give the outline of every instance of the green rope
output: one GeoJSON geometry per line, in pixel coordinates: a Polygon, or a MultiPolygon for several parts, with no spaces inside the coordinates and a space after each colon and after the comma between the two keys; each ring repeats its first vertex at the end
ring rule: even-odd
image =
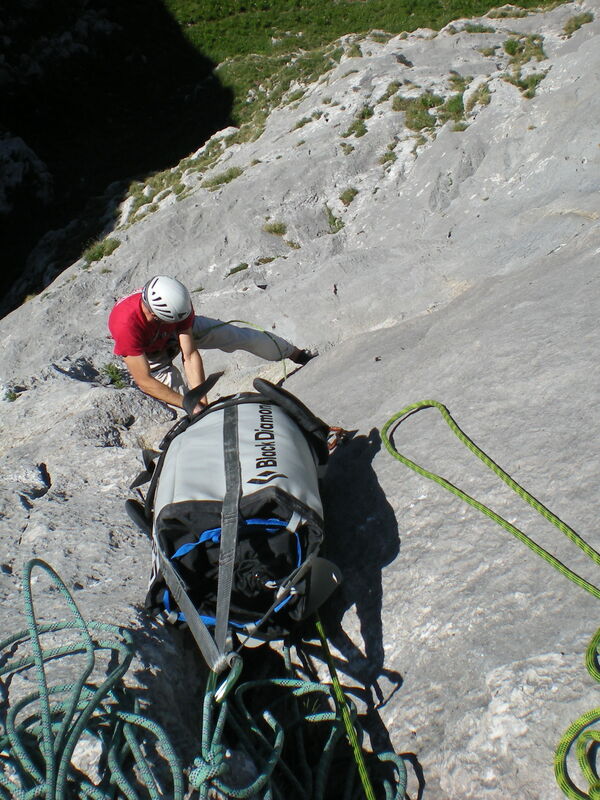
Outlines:
{"type": "MultiPolygon", "coordinates": [[[[428,400],[408,406],[390,418],[382,428],[381,437],[386,448],[391,455],[419,474],[434,481],[492,519],[520,540],[566,577],[595,597],[600,599],[600,589],[577,574],[540,546],[514,525],[442,477],[425,469],[400,453],[389,440],[388,432],[395,423],[399,424],[414,412],[426,408],[437,408],[451,429],[460,440],[516,493],[586,553],[596,564],[600,564],[600,554],[590,546],[571,528],[515,481],[470,439],[458,426],[444,405],[436,401],[428,400]]],[[[592,730],[592,726],[600,724],[600,707],[584,714],[569,727],[560,741],[556,751],[554,763],[555,775],[559,787],[570,800],[600,800],[600,782],[595,765],[595,755],[600,737],[600,730],[592,730]],[[582,774],[589,785],[589,792],[582,792],[568,775],[567,758],[574,743],[576,756],[582,774]]],[[[598,629],[586,652],[586,665],[590,674],[596,681],[600,681],[600,669],[598,663],[598,652],[600,645],[600,631],[598,629]]]]}
{"type": "Polygon", "coordinates": [[[600,565],[600,554],[590,546],[569,526],[560,519],[515,481],[468,437],[458,426],[445,406],[435,400],[428,400],[408,406],[393,416],[386,422],[381,431],[381,438],[386,448],[391,455],[419,474],[434,481],[486,515],[525,544],[565,576],[600,600],[600,589],[577,574],[548,552],[515,526],[486,506],[455,486],[444,478],[423,468],[397,451],[388,438],[388,432],[394,423],[400,424],[406,417],[416,411],[427,408],[437,408],[453,432],[472,452],[525,501],[555,526],[588,555],[596,564],[600,565]]]}
{"type": "MultiPolygon", "coordinates": [[[[335,697],[343,719],[347,737],[352,750],[364,793],[367,800],[375,800],[375,794],[358,737],[352,713],[346,696],[341,686],[321,619],[317,612],[316,619],[316,626],[331,677],[335,697]]],[[[402,757],[393,752],[386,752],[377,755],[378,760],[391,762],[397,774],[395,794],[389,781],[383,781],[386,800],[401,800],[405,795],[407,780],[406,766],[402,757]]]]}

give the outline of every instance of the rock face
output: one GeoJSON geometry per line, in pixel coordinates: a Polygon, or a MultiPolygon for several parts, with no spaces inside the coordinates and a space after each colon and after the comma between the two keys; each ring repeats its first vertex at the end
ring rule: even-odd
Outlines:
{"type": "MultiPolygon", "coordinates": [[[[321,354],[285,384],[324,419],[357,432],[333,457],[325,491],[330,552],[344,570],[345,583],[326,615],[337,653],[347,661],[346,685],[368,687],[370,713],[365,723],[375,747],[389,739],[396,752],[412,754],[411,796],[417,796],[418,774],[424,799],[560,798],[551,767],[555,745],[570,722],[598,702],[582,656],[598,621],[598,603],[502,529],[426,479],[409,471],[383,451],[379,431],[389,416],[410,403],[434,397],[447,406],[463,429],[520,483],[597,547],[595,501],[600,462],[599,278],[600,98],[600,6],[596,0],[520,17],[500,16],[457,22],[440,32],[344,40],[342,60],[312,85],[295,85],[256,140],[227,145],[229,130],[215,136],[158,196],[149,189],[147,205],[124,203],[114,253],[91,264],[76,262],[42,293],[2,320],[2,451],[0,589],[4,630],[17,630],[21,564],[35,554],[53,564],[73,592],[85,616],[135,627],[141,648],[136,678],[184,741],[198,719],[178,711],[177,693],[190,684],[195,655],[176,650],[171,637],[148,623],[141,610],[149,564],[149,543],[125,517],[122,507],[143,446],[155,447],[172,422],[165,410],[132,387],[116,390],[104,368],[114,361],[105,323],[113,301],[156,273],[173,274],[192,288],[197,313],[260,324],[303,346],[316,346],[321,354]],[[207,147],[221,153],[211,166],[198,171],[207,147]],[[586,22],[568,36],[564,25],[584,13],[586,22]]],[[[589,581],[595,576],[586,556],[527,506],[454,439],[434,410],[413,416],[396,431],[395,446],[508,518],[589,581]]],[[[245,354],[204,353],[207,369],[227,369],[213,396],[248,387],[256,374],[277,380],[282,370],[245,354]]],[[[44,614],[61,614],[56,596],[42,591],[44,614]]]]}

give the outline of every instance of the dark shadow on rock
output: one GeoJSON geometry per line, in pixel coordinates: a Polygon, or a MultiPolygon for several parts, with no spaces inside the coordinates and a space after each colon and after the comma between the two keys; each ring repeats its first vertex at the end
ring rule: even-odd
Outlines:
{"type": "Polygon", "coordinates": [[[6,313],[24,298],[8,297],[6,292],[22,275],[27,256],[45,233],[69,226],[67,241],[51,257],[55,260],[27,287],[29,292],[38,291],[79,256],[86,245],[111,226],[105,212],[110,201],[115,209],[132,177],[142,176],[171,167],[199,147],[215,132],[228,124],[232,101],[231,92],[221,86],[213,71],[215,65],[191,46],[161,0],[34,0],[17,3],[0,0],[0,36],[3,45],[0,83],[3,98],[0,107],[0,237],[3,242],[0,313],[6,313]]]}
{"type": "Polygon", "coordinates": [[[380,675],[384,667],[384,656],[382,622],[382,569],[398,556],[400,545],[397,522],[393,511],[380,486],[372,466],[372,460],[382,447],[378,429],[373,429],[368,436],[357,436],[337,447],[330,460],[323,486],[323,502],[325,510],[325,552],[342,570],[344,581],[340,589],[328,603],[326,614],[327,627],[334,642],[347,659],[355,677],[368,686],[380,675]],[[364,653],[342,632],[341,623],[344,612],[355,604],[364,644],[364,653]]]}

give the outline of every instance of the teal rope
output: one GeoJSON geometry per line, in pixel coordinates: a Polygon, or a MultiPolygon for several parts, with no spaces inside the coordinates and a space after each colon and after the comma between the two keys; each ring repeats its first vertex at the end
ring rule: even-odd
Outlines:
{"type": "Polygon", "coordinates": [[[114,800],[116,785],[127,800],[141,800],[142,796],[157,800],[163,797],[159,785],[147,766],[147,759],[138,740],[139,733],[150,734],[166,761],[171,777],[174,800],[183,800],[183,783],[178,759],[161,727],[130,710],[133,704],[120,685],[133,657],[133,642],[129,632],[112,625],[85,622],[66,586],[50,566],[37,558],[25,565],[23,581],[25,606],[28,628],[0,642],[0,676],[3,693],[0,718],[0,800],[14,800],[90,798],[94,800],[114,800]],[[46,572],[65,600],[72,618],[65,622],[40,625],[37,621],[32,592],[32,572],[36,568],[46,572]],[[84,733],[96,738],[107,752],[106,765],[97,786],[73,767],[70,760],[84,733]],[[83,668],[75,683],[52,685],[48,671],[55,661],[66,656],[83,657],[83,668]],[[11,702],[11,689],[17,675],[28,675],[32,670],[38,689],[11,702]],[[45,646],[45,639],[64,631],[76,634],[76,640],[68,644],[45,646]],[[95,667],[104,669],[105,678],[98,687],[91,682],[95,667]],[[104,656],[102,668],[96,661],[101,652],[104,656]]]}
{"type": "MultiPolygon", "coordinates": [[[[553,524],[596,563],[600,565],[600,554],[589,545],[571,528],[515,481],[470,439],[458,426],[444,405],[436,401],[428,400],[408,406],[390,418],[382,428],[381,437],[386,448],[391,455],[419,474],[434,481],[482,512],[515,536],[567,578],[594,596],[600,599],[600,589],[577,574],[541,547],[514,525],[442,477],[425,469],[403,455],[391,444],[388,433],[393,424],[403,422],[410,414],[425,408],[437,408],[451,429],[461,441],[514,491],[545,518],[553,524]]],[[[594,754],[600,738],[600,731],[591,727],[600,725],[600,707],[585,713],[568,728],[558,744],[554,761],[555,778],[560,788],[569,800],[600,800],[600,781],[596,771],[594,754]],[[587,793],[579,789],[568,774],[567,758],[574,743],[580,769],[590,788],[587,793]]],[[[600,646],[600,629],[592,639],[586,653],[586,665],[589,673],[596,681],[600,681],[600,669],[598,663],[598,653],[600,646]]]]}
{"type": "MultiPolygon", "coordinates": [[[[65,584],[48,564],[34,558],[24,568],[23,585],[28,628],[0,641],[0,800],[148,800],[182,800],[197,792],[200,800],[207,800],[213,789],[233,800],[323,800],[333,781],[344,782],[340,776],[332,773],[337,746],[344,737],[344,719],[330,686],[293,677],[289,647],[284,648],[287,677],[237,683],[242,663],[239,657],[232,661],[230,674],[224,679],[211,672],[204,697],[200,753],[188,770],[184,771],[164,731],[155,722],[140,715],[132,695],[121,684],[134,654],[131,633],[116,626],[85,622],[65,584]],[[71,618],[61,623],[42,623],[37,620],[32,591],[32,573],[36,568],[45,571],[64,597],[71,618]],[[100,777],[97,784],[71,764],[71,758],[83,736],[95,738],[103,750],[95,765],[100,777]],[[226,749],[231,746],[246,754],[259,773],[244,786],[232,785],[226,749]],[[62,659],[75,657],[81,671],[72,683],[54,683],[62,659]],[[14,697],[17,676],[29,677],[32,672],[38,688],[14,697]],[[316,760],[307,756],[315,725],[320,729],[323,745],[316,760]],[[161,783],[156,777],[147,756],[149,747],[161,760],[161,783]],[[101,672],[102,678],[96,683],[93,677],[101,672]],[[72,640],[64,644],[65,634],[72,640]]],[[[354,770],[348,769],[344,790],[335,794],[347,800],[353,800],[354,770]]],[[[356,708],[346,699],[348,715],[353,724],[356,719],[356,708]]],[[[404,793],[405,779],[394,796],[398,799],[404,793]]],[[[385,800],[392,800],[392,793],[385,783],[385,800]]],[[[383,754],[382,761],[394,756],[383,754]]],[[[399,772],[405,767],[400,758],[399,772]]]]}

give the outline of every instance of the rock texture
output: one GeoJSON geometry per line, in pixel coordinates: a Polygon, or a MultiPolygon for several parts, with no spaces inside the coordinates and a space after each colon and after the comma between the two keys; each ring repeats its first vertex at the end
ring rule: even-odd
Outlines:
{"type": "MultiPolygon", "coordinates": [[[[342,42],[347,54],[314,84],[293,87],[258,139],[228,146],[225,130],[205,147],[223,146],[219,160],[201,174],[190,168],[176,179],[186,187],[164,191],[145,207],[123,204],[116,251],[91,265],[77,261],[48,288],[0,322],[3,350],[0,595],[4,630],[18,629],[20,566],[34,554],[56,567],[87,616],[133,626],[141,644],[136,676],[154,710],[168,718],[183,742],[194,736],[195,712],[175,714],[178,692],[196,683],[197,657],[147,621],[141,610],[149,564],[149,544],[123,514],[128,484],[138,471],[140,446],[155,446],[172,422],[165,410],[133,389],[112,387],[104,368],[114,360],[105,322],[113,301],[156,273],[174,274],[192,289],[197,312],[224,319],[246,319],[320,351],[320,357],[289,376],[286,385],[326,420],[357,432],[333,457],[326,488],[331,555],[343,569],[346,583],[326,615],[334,644],[347,665],[343,680],[367,697],[367,728],[376,747],[390,741],[396,752],[411,754],[410,797],[456,800],[560,797],[551,766],[555,744],[572,720],[598,703],[597,691],[583,664],[584,651],[598,621],[598,603],[486,518],[394,460],[382,449],[379,431],[390,415],[412,402],[433,398],[445,403],[461,426],[510,474],[597,547],[596,500],[600,458],[599,278],[600,98],[600,3],[585,0],[539,14],[460,20],[437,34],[426,29],[384,41],[378,36],[342,42]],[[464,87],[462,126],[434,107],[435,127],[415,132],[393,95],[416,98],[427,91],[447,99],[464,87]],[[532,99],[504,78],[513,68],[503,43],[540,35],[545,59],[524,61],[517,79],[544,72],[532,99]],[[594,17],[568,36],[563,25],[584,12],[594,17]],[[210,190],[202,184],[234,168],[237,177],[210,190]]],[[[454,439],[434,410],[407,420],[396,433],[396,446],[420,463],[441,473],[516,524],[590,581],[596,577],[585,555],[530,510],[454,439]]],[[[281,365],[265,365],[248,355],[207,352],[206,367],[227,369],[213,396],[250,386],[253,376],[281,377],[281,365]]],[[[57,597],[41,588],[45,615],[61,614],[57,597]]]]}

